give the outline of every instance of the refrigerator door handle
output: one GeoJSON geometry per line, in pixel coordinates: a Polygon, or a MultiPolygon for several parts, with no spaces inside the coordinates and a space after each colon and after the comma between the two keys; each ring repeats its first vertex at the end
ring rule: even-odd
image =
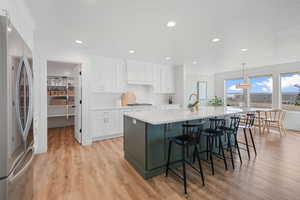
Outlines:
{"type": "Polygon", "coordinates": [[[28,133],[32,122],[33,116],[33,90],[33,85],[32,72],[30,68],[30,64],[25,56],[23,56],[19,64],[17,73],[16,84],[16,111],[18,123],[22,133],[22,137],[24,142],[26,143],[28,133]],[[29,96],[27,119],[25,120],[24,127],[22,124],[20,112],[20,87],[21,73],[24,66],[26,74],[26,75],[28,83],[28,93],[29,91],[28,98],[29,96]]]}
{"type": "Polygon", "coordinates": [[[5,177],[0,177],[0,181],[8,178],[8,176],[3,176],[5,177]]]}
{"type": "Polygon", "coordinates": [[[32,154],[30,158],[24,166],[16,173],[14,172],[16,171],[18,167],[15,167],[14,171],[8,176],[8,180],[11,182],[12,182],[17,178],[22,175],[24,171],[26,171],[29,166],[30,166],[33,161],[34,156],[33,151],[33,147],[29,147],[24,156],[23,155],[23,159],[16,165],[21,165],[24,160],[25,158],[26,160],[26,155],[31,152],[32,154]]]}

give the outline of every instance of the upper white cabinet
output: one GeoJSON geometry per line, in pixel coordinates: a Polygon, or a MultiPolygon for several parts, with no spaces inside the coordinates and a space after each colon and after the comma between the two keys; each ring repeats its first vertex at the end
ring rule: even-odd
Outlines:
{"type": "Polygon", "coordinates": [[[145,85],[149,85],[154,87],[154,92],[158,94],[170,94],[175,93],[175,71],[172,66],[164,65],[154,65],[154,64],[130,60],[125,61],[121,59],[102,58],[96,60],[98,61],[92,66],[90,82],[93,92],[110,93],[121,93],[127,91],[127,84],[145,85]]]}
{"type": "Polygon", "coordinates": [[[93,87],[93,91],[95,92],[116,93],[120,93],[125,91],[126,87],[126,76],[125,78],[126,68],[125,63],[123,60],[119,59],[115,59],[103,58],[97,64],[97,66],[92,66],[94,67],[93,72],[91,75],[92,79],[91,80],[91,86],[93,87]]]}
{"type": "Polygon", "coordinates": [[[175,72],[174,67],[166,65],[155,65],[154,68],[154,91],[156,93],[164,94],[168,94],[175,93],[175,72]]]}
{"type": "Polygon", "coordinates": [[[135,61],[131,60],[127,60],[126,66],[127,68],[127,79],[129,84],[150,85],[153,85],[153,64],[142,62],[135,61]]]}

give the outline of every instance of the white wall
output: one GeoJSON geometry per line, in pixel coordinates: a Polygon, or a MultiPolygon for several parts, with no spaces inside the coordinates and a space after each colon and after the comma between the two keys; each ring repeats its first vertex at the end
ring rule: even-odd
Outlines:
{"type": "Polygon", "coordinates": [[[71,63],[57,62],[49,61],[47,64],[47,71],[48,75],[53,76],[68,76],[72,77],[76,76],[74,68],[78,67],[80,66],[76,63],[71,63]]]}
{"type": "Polygon", "coordinates": [[[34,20],[33,19],[30,13],[24,3],[24,0],[1,0],[0,9],[0,14],[2,15],[5,13],[1,10],[3,9],[7,10],[9,14],[12,23],[18,31],[22,37],[29,47],[33,50],[34,44],[33,33],[35,26],[34,20]]]}
{"type": "MultiPolygon", "coordinates": [[[[273,94],[272,99],[274,108],[280,108],[281,101],[280,92],[281,94],[280,81],[280,73],[287,73],[300,72],[300,62],[296,62],[292,63],[280,64],[247,69],[245,73],[247,77],[265,75],[272,75],[273,79],[273,94]]],[[[234,79],[242,77],[241,71],[230,71],[228,72],[219,73],[215,74],[215,95],[219,96],[224,97],[224,81],[230,79],[234,79]]],[[[285,124],[287,128],[296,130],[300,130],[300,112],[292,111],[287,111],[287,118],[285,124]]]]}

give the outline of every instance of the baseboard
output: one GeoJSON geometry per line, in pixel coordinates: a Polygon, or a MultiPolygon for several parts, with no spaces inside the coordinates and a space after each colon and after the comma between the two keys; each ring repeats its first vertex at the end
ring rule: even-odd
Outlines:
{"type": "Polygon", "coordinates": [[[300,134],[300,130],[292,129],[285,129],[288,131],[300,134]]]}
{"type": "Polygon", "coordinates": [[[114,134],[102,136],[92,138],[92,142],[94,142],[104,140],[116,138],[124,136],[123,135],[123,133],[117,133],[119,134],[114,134]]]}

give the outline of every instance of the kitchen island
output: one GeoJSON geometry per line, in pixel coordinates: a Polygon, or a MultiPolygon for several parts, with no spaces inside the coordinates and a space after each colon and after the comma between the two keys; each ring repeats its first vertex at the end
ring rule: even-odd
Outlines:
{"type": "MultiPolygon", "coordinates": [[[[165,170],[165,165],[167,160],[168,138],[169,137],[177,136],[182,134],[182,124],[188,122],[199,122],[199,120],[207,119],[213,117],[226,117],[253,110],[249,108],[229,107],[201,107],[198,112],[192,112],[186,109],[167,110],[155,111],[147,111],[127,113],[124,117],[124,154],[125,158],[137,171],[140,175],[146,179],[162,174],[165,170]]],[[[175,145],[172,153],[171,160],[172,161],[181,159],[181,149],[175,145]]],[[[206,139],[202,139],[200,152],[206,149],[206,139]]]]}

